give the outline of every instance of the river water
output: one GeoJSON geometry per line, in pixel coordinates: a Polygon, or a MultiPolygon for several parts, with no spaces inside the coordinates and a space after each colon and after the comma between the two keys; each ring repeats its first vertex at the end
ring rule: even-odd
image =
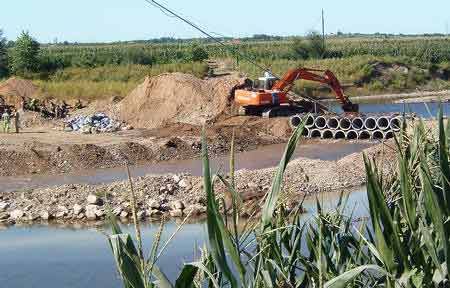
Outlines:
{"type": "MultiPolygon", "coordinates": [[[[68,226],[39,226],[15,226],[7,228],[0,232],[0,280],[1,286],[10,288],[35,287],[58,288],[63,287],[79,288],[84,287],[122,287],[115,269],[115,264],[106,237],[103,233],[109,231],[109,227],[87,228],[68,226]]],[[[205,222],[201,221],[196,223],[185,224],[165,251],[158,264],[165,274],[173,281],[177,276],[183,263],[189,262],[196,259],[195,255],[199,255],[198,248],[205,243],[207,230],[205,222]]],[[[350,193],[347,212],[354,209],[354,217],[368,216],[367,200],[365,190],[362,188],[350,193]]],[[[146,253],[150,249],[154,235],[158,229],[159,223],[144,225],[142,233],[146,253]]],[[[325,209],[333,209],[338,201],[338,194],[328,193],[318,195],[325,209]]],[[[315,214],[315,199],[310,199],[305,202],[305,208],[309,211],[303,216],[306,222],[315,214]]],[[[169,237],[176,229],[178,223],[170,222],[165,225],[163,236],[163,241],[169,237]]],[[[129,225],[123,225],[124,231],[133,234],[133,227],[129,225]]]]}
{"type": "MultiPolygon", "coordinates": [[[[123,167],[117,168],[84,170],[76,173],[49,175],[40,175],[0,177],[0,191],[14,191],[67,184],[91,184],[108,183],[121,180],[125,180],[127,176],[123,167]]],[[[302,157],[311,159],[332,160],[336,160],[352,153],[359,152],[375,144],[374,143],[365,141],[361,142],[347,142],[343,141],[329,142],[323,142],[315,140],[306,140],[296,148],[294,158],[302,157]]],[[[247,169],[251,170],[272,167],[277,165],[285,148],[285,144],[277,144],[261,147],[255,150],[243,152],[236,155],[236,170],[247,169]]],[[[189,173],[195,176],[201,176],[202,170],[201,160],[197,159],[189,159],[132,166],[131,169],[133,177],[137,177],[152,174],[181,173],[189,173]]],[[[226,172],[228,167],[228,156],[212,157],[211,162],[213,171],[220,167],[222,171],[226,172]]]]}

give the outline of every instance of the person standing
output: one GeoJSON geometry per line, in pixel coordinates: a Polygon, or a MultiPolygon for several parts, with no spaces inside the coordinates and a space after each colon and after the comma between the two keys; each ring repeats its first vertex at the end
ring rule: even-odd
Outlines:
{"type": "Polygon", "coordinates": [[[2,115],[3,127],[3,132],[5,133],[9,133],[10,125],[10,115],[8,110],[6,109],[5,109],[2,115]]]}
{"type": "Polygon", "coordinates": [[[20,115],[18,111],[16,110],[14,114],[15,128],[15,133],[19,133],[20,125],[20,115]]]}

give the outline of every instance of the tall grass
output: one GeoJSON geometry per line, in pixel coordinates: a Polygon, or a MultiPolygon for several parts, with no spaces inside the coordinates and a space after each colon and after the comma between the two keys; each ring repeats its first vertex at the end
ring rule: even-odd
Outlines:
{"type": "MultiPolygon", "coordinates": [[[[326,213],[317,200],[317,212],[312,221],[304,222],[300,214],[301,209],[295,209],[289,213],[282,207],[282,186],[284,171],[298,143],[303,127],[299,125],[290,139],[279,165],[270,190],[264,199],[260,218],[254,218],[246,229],[238,231],[235,225],[227,225],[228,218],[220,212],[220,200],[214,191],[215,182],[220,181],[227,186],[234,203],[240,203],[239,194],[234,187],[233,178],[227,179],[219,174],[213,176],[210,170],[206,143],[204,139],[202,151],[204,187],[207,199],[208,247],[199,261],[185,264],[176,282],[171,284],[156,263],[144,275],[132,260],[139,257],[130,236],[111,235],[110,241],[114,242],[113,250],[125,287],[357,287],[448,287],[450,279],[447,268],[449,264],[450,202],[450,176],[448,140],[450,136],[450,123],[445,127],[441,111],[438,120],[438,134],[434,135],[427,130],[423,122],[419,122],[410,134],[404,128],[396,140],[398,168],[389,179],[384,180],[374,161],[365,157],[367,194],[369,202],[370,222],[357,224],[353,221],[352,214],[346,211],[346,197],[342,195],[335,210],[326,213]]],[[[231,208],[235,216],[233,221],[240,221],[240,205],[233,204],[231,208]]],[[[113,220],[113,233],[121,233],[113,220]]]]}
{"type": "Polygon", "coordinates": [[[164,73],[176,72],[192,74],[200,78],[206,75],[208,68],[206,64],[202,63],[180,63],[176,64],[170,64],[149,66],[145,65],[137,65],[115,66],[111,65],[94,68],[70,68],[58,71],[47,81],[39,80],[34,81],[39,87],[39,96],[46,98],[53,98],[65,100],[78,99],[89,101],[109,98],[113,96],[125,97],[133,89],[142,82],[146,76],[155,76],[164,73]]]}

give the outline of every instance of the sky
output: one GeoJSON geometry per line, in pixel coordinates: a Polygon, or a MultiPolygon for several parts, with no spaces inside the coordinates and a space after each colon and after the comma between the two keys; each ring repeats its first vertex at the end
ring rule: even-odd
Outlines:
{"type": "MultiPolygon", "coordinates": [[[[446,33],[450,24],[450,0],[378,0],[374,1],[352,0],[324,0],[320,1],[290,0],[273,1],[235,0],[210,1],[202,0],[159,0],[164,4],[192,20],[209,32],[213,32],[223,36],[238,37],[250,36],[254,34],[265,34],[286,36],[303,35],[309,31],[321,29],[321,8],[325,10],[326,29],[327,33],[346,32],[373,33],[377,32],[399,34],[446,33]]],[[[32,36],[42,43],[52,42],[56,39],[60,42],[64,41],[75,42],[103,42],[137,40],[142,40],[163,37],[188,38],[202,36],[199,32],[176,19],[169,17],[143,0],[13,0],[1,4],[0,28],[8,39],[13,40],[24,30],[29,31],[32,36]]]]}

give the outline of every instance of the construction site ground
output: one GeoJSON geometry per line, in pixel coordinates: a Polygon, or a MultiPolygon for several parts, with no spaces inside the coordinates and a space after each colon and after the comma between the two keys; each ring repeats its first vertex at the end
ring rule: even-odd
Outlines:
{"type": "MultiPolygon", "coordinates": [[[[200,157],[202,134],[204,129],[211,157],[228,154],[234,130],[236,152],[240,152],[261,149],[268,145],[286,143],[292,132],[288,118],[267,119],[259,117],[234,116],[228,90],[240,81],[234,75],[204,80],[185,74],[174,73],[148,78],[124,99],[90,103],[86,108],[72,112],[70,116],[103,112],[134,127],[130,130],[107,133],[84,134],[77,131],[66,131],[63,120],[42,119],[37,112],[21,112],[22,129],[19,134],[0,134],[0,177],[9,176],[8,180],[34,175],[58,175],[75,174],[96,169],[198,158],[200,157]]],[[[104,208],[96,205],[94,214],[87,211],[92,208],[86,198],[91,194],[100,196],[109,195],[112,208],[124,215],[129,215],[129,204],[125,203],[128,191],[126,180],[102,184],[77,183],[48,187],[30,187],[14,192],[0,189],[0,202],[8,206],[3,222],[34,221],[52,218],[74,221],[85,221],[104,217],[104,208]],[[73,207],[74,203],[84,208],[87,213],[82,213],[73,207]]],[[[285,191],[292,201],[298,200],[302,195],[361,186],[364,182],[364,167],[362,159],[363,151],[387,166],[392,162],[394,154],[387,144],[360,146],[355,153],[345,152],[346,157],[308,159],[300,157],[293,161],[286,176],[285,191]]],[[[134,180],[139,194],[142,213],[150,217],[152,213],[178,215],[181,209],[167,208],[173,206],[193,208],[200,214],[204,212],[204,193],[200,176],[182,173],[177,175],[169,172],[161,175],[145,175],[134,180]],[[159,204],[153,209],[155,201],[159,204]]],[[[254,165],[252,170],[240,170],[237,174],[237,186],[245,201],[261,199],[269,188],[275,169],[254,165]]],[[[327,145],[314,144],[316,140],[301,140],[319,152],[325,148],[324,154],[333,150],[335,145],[351,145],[343,140],[318,140],[327,145]]],[[[266,155],[260,154],[260,159],[252,159],[247,161],[264,161],[266,155]]],[[[218,186],[218,192],[224,192],[224,187],[218,186]]]]}

